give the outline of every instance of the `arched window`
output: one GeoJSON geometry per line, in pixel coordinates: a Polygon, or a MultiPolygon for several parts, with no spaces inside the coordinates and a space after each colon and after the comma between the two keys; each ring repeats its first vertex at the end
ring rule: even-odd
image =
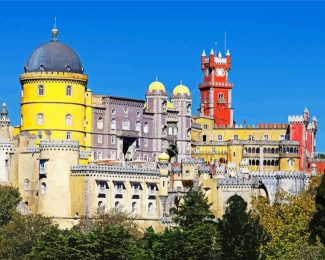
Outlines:
{"type": "Polygon", "coordinates": [[[166,110],[167,105],[167,101],[165,100],[162,104],[162,111],[165,112],[166,110]]]}
{"type": "Polygon", "coordinates": [[[97,129],[103,129],[103,118],[101,117],[100,116],[97,120],[97,129]]]}
{"type": "Polygon", "coordinates": [[[249,165],[252,165],[252,162],[250,158],[249,161],[249,165]]]}
{"type": "Polygon", "coordinates": [[[66,96],[72,96],[72,87],[71,86],[67,86],[66,89],[66,96]]]}
{"type": "Polygon", "coordinates": [[[130,124],[128,119],[124,119],[122,123],[122,129],[125,130],[130,130],[130,124]]]}
{"type": "Polygon", "coordinates": [[[132,213],[137,213],[137,206],[136,202],[133,202],[132,205],[132,213]]]}
{"type": "Polygon", "coordinates": [[[38,96],[44,96],[44,86],[43,85],[39,85],[38,88],[38,96]]]}
{"type": "Polygon", "coordinates": [[[41,195],[45,195],[46,193],[47,188],[46,183],[42,182],[40,186],[40,193],[41,195]]]}
{"type": "Polygon", "coordinates": [[[255,147],[252,148],[252,153],[256,154],[255,153],[255,150],[256,152],[255,147]]]}
{"type": "Polygon", "coordinates": [[[260,153],[260,148],[256,148],[256,153],[260,153]]]}
{"type": "Polygon", "coordinates": [[[288,161],[288,165],[291,167],[294,167],[295,162],[294,161],[291,157],[288,161]]]}
{"type": "Polygon", "coordinates": [[[271,162],[272,167],[273,166],[275,165],[275,161],[273,159],[271,162]]]}
{"type": "Polygon", "coordinates": [[[116,202],[115,203],[115,209],[121,209],[122,208],[122,204],[118,201],[116,202]]]}
{"type": "Polygon", "coordinates": [[[116,128],[116,120],[113,118],[111,121],[111,130],[115,130],[116,128]]]}
{"type": "Polygon", "coordinates": [[[259,160],[257,158],[256,163],[256,165],[259,166],[259,160]]]}
{"type": "Polygon", "coordinates": [[[280,153],[279,152],[279,148],[276,148],[275,151],[276,154],[280,153]]]}
{"type": "Polygon", "coordinates": [[[38,113],[37,116],[37,125],[43,125],[44,123],[44,115],[42,113],[38,113]]]}
{"type": "Polygon", "coordinates": [[[98,204],[98,208],[97,209],[98,213],[104,213],[105,211],[105,205],[103,201],[99,201],[98,204]]]}
{"type": "Polygon", "coordinates": [[[255,166],[255,159],[252,160],[252,165],[255,166]]]}
{"type": "Polygon", "coordinates": [[[111,111],[112,117],[115,117],[116,113],[116,109],[112,109],[111,111]]]}
{"type": "Polygon", "coordinates": [[[103,156],[102,155],[102,151],[98,151],[97,154],[97,159],[100,160],[101,160],[103,156]]]}
{"type": "Polygon", "coordinates": [[[170,126],[169,125],[168,131],[168,135],[172,135],[173,133],[173,128],[170,126]]]}
{"type": "Polygon", "coordinates": [[[24,184],[25,191],[29,191],[30,189],[30,180],[29,179],[25,179],[24,184]]]}
{"type": "Polygon", "coordinates": [[[263,148],[263,153],[266,153],[267,151],[267,149],[265,148],[263,148]]]}
{"type": "Polygon", "coordinates": [[[67,132],[66,135],[66,139],[69,140],[71,139],[71,132],[67,132]]]}
{"type": "Polygon", "coordinates": [[[263,160],[263,165],[266,166],[266,160],[263,160]]]}
{"type": "Polygon", "coordinates": [[[148,214],[151,215],[154,213],[154,206],[152,202],[151,201],[148,205],[148,214]]]}
{"type": "Polygon", "coordinates": [[[174,127],[174,129],[173,134],[176,135],[177,135],[178,130],[177,127],[174,127]]]}
{"type": "Polygon", "coordinates": [[[189,105],[191,104],[187,105],[187,114],[190,115],[191,115],[191,111],[192,113],[191,109],[191,105],[189,105]]]}
{"type": "Polygon", "coordinates": [[[147,154],[144,154],[143,156],[143,160],[146,161],[148,161],[148,157],[147,154]]]}
{"type": "Polygon", "coordinates": [[[224,98],[224,93],[220,92],[218,94],[218,99],[223,100],[224,98]]]}
{"type": "Polygon", "coordinates": [[[273,154],[275,153],[275,149],[273,147],[271,150],[272,155],[273,154]]]}
{"type": "Polygon", "coordinates": [[[65,122],[66,126],[72,126],[72,115],[70,114],[66,114],[65,122]]]}
{"type": "Polygon", "coordinates": [[[143,131],[144,133],[148,133],[149,131],[149,127],[148,122],[145,122],[143,127],[143,131]]]}
{"type": "Polygon", "coordinates": [[[267,166],[270,166],[271,164],[270,160],[267,161],[267,166]]]}
{"type": "Polygon", "coordinates": [[[141,123],[142,122],[138,121],[136,123],[135,129],[136,127],[136,131],[141,131],[141,123]]]}
{"type": "Polygon", "coordinates": [[[290,148],[289,152],[292,153],[293,153],[293,147],[290,147],[290,148]]]}
{"type": "Polygon", "coordinates": [[[268,148],[267,150],[267,154],[268,152],[270,155],[271,151],[271,148],[268,148]]]}
{"type": "Polygon", "coordinates": [[[248,148],[248,153],[251,153],[252,151],[251,147],[248,148]]]}

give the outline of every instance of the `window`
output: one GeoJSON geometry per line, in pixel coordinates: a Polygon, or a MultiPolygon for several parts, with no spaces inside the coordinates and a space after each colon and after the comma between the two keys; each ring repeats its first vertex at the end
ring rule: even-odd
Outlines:
{"type": "Polygon", "coordinates": [[[124,119],[122,125],[122,129],[125,130],[130,130],[130,124],[128,119],[124,119]]]}
{"type": "Polygon", "coordinates": [[[249,135],[248,140],[253,141],[251,140],[255,140],[254,139],[253,135],[249,135]]]}
{"type": "Polygon", "coordinates": [[[30,180],[29,179],[25,179],[24,184],[25,191],[29,191],[30,189],[30,180]]]}
{"type": "Polygon", "coordinates": [[[222,141],[223,140],[222,135],[218,135],[218,141],[222,141]]]}
{"type": "Polygon", "coordinates": [[[116,158],[116,151],[114,150],[113,149],[110,153],[110,159],[111,159],[115,160],[116,158]]]}
{"type": "Polygon", "coordinates": [[[111,130],[115,130],[116,128],[116,121],[117,120],[113,119],[111,121],[111,130]]]}
{"type": "Polygon", "coordinates": [[[238,140],[238,135],[234,135],[234,140],[238,140]]]}
{"type": "Polygon", "coordinates": [[[117,209],[121,209],[122,208],[122,204],[121,203],[117,201],[116,203],[115,201],[115,208],[117,209]]]}
{"type": "Polygon", "coordinates": [[[190,115],[191,115],[191,105],[189,105],[191,104],[187,105],[187,114],[190,115]]]}
{"type": "Polygon", "coordinates": [[[125,115],[128,114],[128,108],[126,107],[124,107],[124,113],[125,115]]]}
{"type": "Polygon", "coordinates": [[[140,139],[136,139],[136,148],[140,148],[140,139]]]}
{"type": "Polygon", "coordinates": [[[136,113],[137,118],[141,117],[140,116],[140,112],[138,110],[136,113]]]}
{"type": "Polygon", "coordinates": [[[46,169],[45,162],[47,161],[43,160],[40,160],[39,167],[39,173],[43,175],[47,174],[46,173],[46,169]]]}
{"type": "Polygon", "coordinates": [[[294,167],[295,162],[294,161],[291,157],[288,161],[289,168],[290,167],[294,167]]]}
{"type": "Polygon", "coordinates": [[[148,133],[149,131],[149,127],[147,122],[144,123],[143,131],[144,133],[148,133]]]}
{"type": "Polygon", "coordinates": [[[148,139],[144,139],[143,141],[143,145],[144,147],[148,147],[148,139]]]}
{"type": "Polygon", "coordinates": [[[154,213],[154,206],[152,202],[151,201],[148,205],[148,214],[151,215],[154,213]]]}
{"type": "Polygon", "coordinates": [[[137,131],[141,131],[141,122],[139,121],[136,122],[135,130],[137,131]]]}
{"type": "Polygon", "coordinates": [[[280,135],[280,141],[285,140],[285,135],[280,135]]]}
{"type": "Polygon", "coordinates": [[[71,132],[67,132],[66,135],[66,139],[69,140],[71,139],[71,132]]]}
{"type": "Polygon", "coordinates": [[[204,142],[208,141],[207,140],[207,136],[205,135],[203,135],[202,140],[204,142]]]}
{"type": "Polygon", "coordinates": [[[137,207],[136,202],[133,202],[132,205],[132,213],[137,213],[137,207]]]}
{"type": "Polygon", "coordinates": [[[174,129],[173,134],[176,135],[177,135],[178,130],[177,127],[174,127],[174,129]]]}
{"type": "Polygon", "coordinates": [[[208,124],[204,124],[203,127],[204,129],[208,129],[208,124]]]}
{"type": "Polygon", "coordinates": [[[147,154],[144,154],[143,156],[143,160],[146,161],[148,161],[148,157],[147,154]]]}
{"type": "Polygon", "coordinates": [[[166,110],[167,103],[166,100],[162,103],[162,111],[165,112],[166,110]]]}
{"type": "Polygon", "coordinates": [[[43,85],[39,85],[38,88],[38,96],[44,96],[44,86],[43,85]]]}
{"type": "Polygon", "coordinates": [[[170,126],[168,129],[168,134],[171,135],[173,134],[173,128],[170,126]]]}
{"type": "Polygon", "coordinates": [[[102,155],[102,151],[98,151],[97,154],[97,159],[100,160],[101,160],[103,156],[102,155]]]}
{"type": "Polygon", "coordinates": [[[100,116],[97,120],[97,129],[103,129],[103,118],[101,117],[100,116]]]}
{"type": "Polygon", "coordinates": [[[270,137],[266,134],[265,134],[263,139],[266,140],[268,140],[268,137],[270,137]]]}
{"type": "Polygon", "coordinates": [[[38,131],[38,139],[42,139],[42,131],[38,131]]]}
{"type": "Polygon", "coordinates": [[[47,188],[46,183],[42,182],[40,186],[40,193],[41,195],[45,195],[46,193],[47,188]]]}
{"type": "Polygon", "coordinates": [[[37,116],[37,125],[43,125],[44,123],[44,115],[42,113],[38,113],[37,116]]]}
{"type": "Polygon", "coordinates": [[[111,110],[112,117],[115,117],[116,113],[116,109],[112,109],[112,112],[111,110]]]}
{"type": "Polygon", "coordinates": [[[66,126],[72,126],[72,115],[70,114],[66,114],[66,117],[65,122],[66,126]]]}
{"type": "Polygon", "coordinates": [[[71,86],[67,86],[66,89],[66,96],[72,96],[72,87],[71,86]]]}
{"type": "Polygon", "coordinates": [[[99,201],[98,204],[98,208],[97,209],[98,213],[104,213],[105,211],[105,205],[103,201],[99,201]]]}
{"type": "Polygon", "coordinates": [[[97,141],[100,145],[102,143],[103,137],[100,133],[97,137],[97,141]]]}
{"type": "Polygon", "coordinates": [[[112,135],[111,138],[111,144],[115,144],[116,143],[116,139],[114,135],[112,135]]]}

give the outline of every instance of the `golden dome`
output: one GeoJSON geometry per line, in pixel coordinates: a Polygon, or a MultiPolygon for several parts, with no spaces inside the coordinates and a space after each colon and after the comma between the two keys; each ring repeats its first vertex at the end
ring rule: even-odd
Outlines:
{"type": "Polygon", "coordinates": [[[152,91],[166,91],[165,88],[165,86],[160,82],[156,80],[157,81],[152,82],[149,86],[149,89],[147,90],[152,91]]]}
{"type": "Polygon", "coordinates": [[[167,109],[173,109],[174,108],[173,104],[169,101],[167,99],[167,109]]]}
{"type": "Polygon", "coordinates": [[[179,95],[179,94],[183,95],[185,94],[190,95],[190,92],[188,87],[182,84],[181,84],[177,86],[176,86],[173,91],[173,95],[179,95]]]}
{"type": "Polygon", "coordinates": [[[158,160],[161,161],[169,161],[170,157],[167,153],[164,152],[162,153],[158,156],[158,160]]]}

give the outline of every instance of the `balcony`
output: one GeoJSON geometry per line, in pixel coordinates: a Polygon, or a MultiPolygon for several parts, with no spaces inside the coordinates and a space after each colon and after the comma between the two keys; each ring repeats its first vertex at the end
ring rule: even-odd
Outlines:
{"type": "Polygon", "coordinates": [[[116,136],[122,137],[137,138],[141,137],[140,136],[140,132],[139,131],[129,130],[117,130],[116,134],[118,135],[116,136]]]}

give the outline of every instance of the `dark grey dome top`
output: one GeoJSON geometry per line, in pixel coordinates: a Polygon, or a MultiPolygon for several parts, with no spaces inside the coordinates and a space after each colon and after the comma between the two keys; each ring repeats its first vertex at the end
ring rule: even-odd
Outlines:
{"type": "Polygon", "coordinates": [[[75,51],[66,45],[60,43],[57,39],[58,30],[53,28],[52,33],[52,40],[36,49],[33,52],[29,58],[25,66],[25,72],[55,71],[58,72],[66,72],[83,73],[83,70],[81,62],[78,56],[75,51]]]}

